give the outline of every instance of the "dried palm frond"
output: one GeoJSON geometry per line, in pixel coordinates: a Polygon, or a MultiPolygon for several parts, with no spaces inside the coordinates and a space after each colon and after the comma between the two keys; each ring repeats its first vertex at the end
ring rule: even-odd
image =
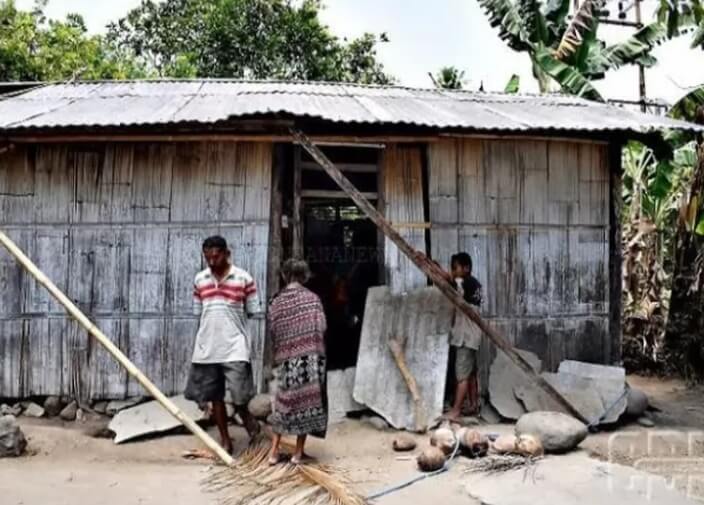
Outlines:
{"type": "Polygon", "coordinates": [[[486,457],[470,460],[465,469],[465,473],[480,473],[495,474],[517,469],[525,468],[527,470],[532,469],[541,458],[539,457],[534,458],[515,455],[490,455],[486,457]]]}
{"type": "Polygon", "coordinates": [[[349,484],[340,472],[330,467],[316,464],[304,465],[281,464],[270,466],[268,460],[269,444],[262,442],[245,450],[235,461],[232,467],[215,467],[203,482],[206,489],[219,494],[222,505],[267,505],[284,502],[288,505],[308,504],[319,505],[366,505],[366,500],[349,489],[349,484]]]}

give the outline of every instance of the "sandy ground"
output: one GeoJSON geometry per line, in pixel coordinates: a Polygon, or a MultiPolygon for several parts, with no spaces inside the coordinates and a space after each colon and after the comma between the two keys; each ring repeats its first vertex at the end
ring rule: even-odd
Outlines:
{"type": "MultiPolygon", "coordinates": [[[[205,504],[216,503],[216,497],[203,490],[200,480],[209,474],[208,461],[188,461],[181,458],[181,452],[200,446],[194,438],[186,434],[175,434],[116,446],[109,440],[88,436],[93,425],[21,418],[22,427],[29,439],[33,455],[21,458],[0,460],[0,502],[4,505],[118,505],[205,504]]],[[[654,405],[664,412],[655,414],[656,428],[646,429],[634,424],[619,429],[590,436],[581,446],[597,459],[629,465],[672,478],[676,488],[704,498],[704,468],[692,470],[704,457],[704,431],[704,398],[702,389],[688,390],[678,381],[663,381],[631,377],[629,381],[649,394],[654,405]],[[683,465],[690,469],[683,472],[683,465]]],[[[308,452],[318,460],[346,471],[358,492],[367,495],[418,474],[413,460],[398,460],[398,455],[389,450],[394,432],[380,432],[370,426],[351,420],[332,427],[326,441],[312,440],[308,452]]],[[[419,504],[448,505],[480,503],[468,494],[461,464],[457,464],[446,474],[426,480],[376,501],[382,505],[419,504]]],[[[512,425],[482,426],[485,432],[511,432],[512,425]]],[[[230,431],[241,447],[246,437],[242,428],[233,426],[230,431]]],[[[426,437],[418,437],[419,447],[427,444],[426,437]]]]}
{"type": "Polygon", "coordinates": [[[689,388],[679,380],[629,376],[628,381],[632,387],[641,389],[648,395],[650,404],[660,411],[651,412],[656,427],[644,428],[635,423],[619,426],[617,430],[600,432],[587,438],[581,445],[594,456],[602,460],[628,465],[645,471],[666,477],[674,487],[704,502],[704,386],[689,388]]]}

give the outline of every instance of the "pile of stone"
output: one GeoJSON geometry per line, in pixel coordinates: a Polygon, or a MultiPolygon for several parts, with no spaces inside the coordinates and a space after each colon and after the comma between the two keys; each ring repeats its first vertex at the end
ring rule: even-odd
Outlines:
{"type": "MultiPolygon", "coordinates": [[[[643,392],[629,387],[626,381],[625,370],[621,367],[600,365],[570,360],[561,362],[556,373],[541,372],[542,363],[536,355],[527,351],[517,350],[544,379],[566,398],[592,425],[612,425],[616,423],[635,420],[646,426],[653,422],[647,417],[648,399],[643,392]]],[[[498,353],[490,368],[488,389],[490,404],[503,419],[515,421],[527,413],[554,410],[554,401],[542,390],[531,383],[523,372],[519,369],[502,353],[498,353]]]]}

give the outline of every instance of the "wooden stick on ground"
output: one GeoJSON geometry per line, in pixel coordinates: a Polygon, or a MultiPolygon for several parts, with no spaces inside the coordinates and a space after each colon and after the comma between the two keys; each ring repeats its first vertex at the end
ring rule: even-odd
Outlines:
{"type": "Polygon", "coordinates": [[[20,264],[26,270],[42,285],[47,289],[50,293],[82,327],[100,343],[146,390],[151,395],[172,415],[197,437],[227,465],[232,466],[235,460],[191,418],[184,413],[155,386],[129,359],[100,329],[96,327],[80,309],[42,272],[38,268],[7,235],[0,231],[0,242],[20,264]]]}
{"type": "Polygon", "coordinates": [[[527,375],[529,379],[568,413],[586,424],[590,423],[579,411],[542,377],[534,371],[530,364],[520,355],[506,339],[484,321],[479,315],[447,281],[439,268],[411,247],[395,229],[385,219],[362,195],[356,188],[310,139],[302,131],[295,129],[290,130],[295,139],[321,166],[338,185],[382,232],[420,269],[425,273],[458,310],[476,324],[507,357],[527,375]]]}

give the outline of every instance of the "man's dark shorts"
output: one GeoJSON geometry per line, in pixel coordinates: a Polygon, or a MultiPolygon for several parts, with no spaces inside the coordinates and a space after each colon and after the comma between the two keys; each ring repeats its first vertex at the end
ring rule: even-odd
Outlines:
{"type": "Polygon", "coordinates": [[[230,392],[233,403],[237,406],[245,406],[253,396],[254,392],[252,372],[250,363],[242,361],[212,364],[204,364],[192,363],[185,392],[185,397],[200,404],[210,402],[224,400],[226,387],[230,392]]]}

